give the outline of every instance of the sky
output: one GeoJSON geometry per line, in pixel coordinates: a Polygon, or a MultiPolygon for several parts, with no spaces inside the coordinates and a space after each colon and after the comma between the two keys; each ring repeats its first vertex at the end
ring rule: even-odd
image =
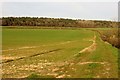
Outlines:
{"type": "Polygon", "coordinates": [[[53,2],[55,1],[51,2],[35,2],[37,1],[29,2],[9,2],[5,1],[7,2],[2,2],[2,12],[1,10],[2,15],[0,15],[1,16],[5,17],[6,16],[10,16],[8,17],[13,16],[13,17],[15,16],[19,17],[20,16],[41,17],[45,17],[60,18],[64,18],[79,19],[102,20],[110,20],[114,21],[115,20],[119,20],[117,19],[118,17],[118,3],[117,1],[115,2],[111,0],[110,2],[106,1],[107,2],[99,2],[95,1],[87,2],[53,2]]]}

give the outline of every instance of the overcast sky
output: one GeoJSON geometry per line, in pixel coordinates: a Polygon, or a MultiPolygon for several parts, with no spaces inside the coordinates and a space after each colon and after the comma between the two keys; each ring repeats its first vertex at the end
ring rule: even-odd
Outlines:
{"type": "Polygon", "coordinates": [[[58,18],[59,17],[64,18],[81,19],[87,19],[104,20],[117,20],[118,14],[118,2],[5,2],[3,3],[2,4],[2,16],[30,16],[47,17],[54,17],[58,18]]]}

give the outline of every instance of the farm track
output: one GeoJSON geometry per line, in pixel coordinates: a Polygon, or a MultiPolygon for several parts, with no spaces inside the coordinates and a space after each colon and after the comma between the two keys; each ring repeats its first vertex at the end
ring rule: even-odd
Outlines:
{"type": "MultiPolygon", "coordinates": [[[[62,68],[64,72],[66,69],[67,68],[67,69],[71,71],[71,70],[75,70],[76,72],[76,69],[72,67],[75,65],[80,65],[80,66],[84,65],[85,66],[86,65],[94,64],[98,65],[96,64],[102,65],[100,66],[105,68],[102,70],[104,70],[102,74],[106,74],[106,77],[109,78],[110,76],[110,72],[111,68],[110,67],[110,63],[105,61],[79,61],[75,59],[77,59],[74,55],[75,58],[72,59],[65,62],[63,67],[62,68]],[[105,65],[107,67],[104,67],[105,65]],[[65,68],[66,65],[67,67],[65,68]]],[[[91,40],[93,41],[92,45],[90,45],[90,46],[85,48],[79,52],[80,53],[76,55],[78,55],[82,53],[87,53],[85,52],[90,53],[96,50],[97,45],[96,40],[96,35],[93,36],[95,37],[91,40]]],[[[64,78],[69,74],[63,73],[65,74],[62,74],[56,77],[57,78],[64,78]]],[[[95,78],[99,78],[102,76],[98,75],[96,76],[95,77],[95,78]]],[[[87,56],[83,56],[82,58],[83,58],[87,56]]],[[[69,76],[71,76],[70,73],[69,76]]]]}
{"type": "MultiPolygon", "coordinates": [[[[76,40],[75,41],[66,41],[66,42],[61,42],[57,44],[41,45],[41,46],[31,46],[29,47],[29,46],[26,46],[26,47],[21,47],[16,49],[8,49],[8,50],[2,50],[3,52],[6,52],[6,51],[13,51],[13,50],[22,50],[22,49],[35,49],[35,48],[38,48],[42,46],[58,46],[58,45],[65,45],[65,44],[68,44],[72,42],[76,42],[76,40]]],[[[45,53],[50,53],[50,52],[58,51],[58,49],[52,50],[47,52],[41,52],[42,53],[35,54],[27,57],[7,57],[7,56],[2,56],[2,58],[3,60],[7,60],[3,62],[2,63],[8,63],[8,62],[11,62],[16,60],[20,60],[20,59],[28,58],[28,57],[34,57],[34,56],[37,56],[42,54],[45,54],[45,53]]],[[[60,49],[59,50],[60,50],[60,49]]],[[[1,63],[0,64],[1,64],[1,63]]]]}
{"type": "MultiPolygon", "coordinates": [[[[80,65],[93,64],[105,64],[108,62],[88,62],[90,61],[82,62],[76,61],[76,57],[74,56],[73,55],[73,59],[69,60],[64,62],[64,65],[62,65],[62,68],[60,68],[61,66],[58,68],[59,70],[64,72],[66,68],[71,70],[75,70],[76,71],[75,67],[74,69],[73,66],[74,65],[80,65]],[[66,66],[68,67],[65,67],[66,66]]],[[[79,52],[79,54],[82,53],[87,52],[91,52],[95,50],[96,50],[96,44],[97,46],[96,39],[96,35],[94,35],[93,39],[89,41],[93,41],[93,42],[90,46],[85,48],[79,52]]],[[[58,76],[55,77],[58,78],[63,78],[67,76],[72,76],[69,74],[70,75],[66,74],[66,72],[58,76]]],[[[77,53],[77,55],[78,55],[78,54],[77,53]]],[[[83,58],[84,58],[84,57],[83,56],[83,58]]]]}
{"type": "Polygon", "coordinates": [[[8,60],[4,62],[0,63],[1,64],[10,62],[19,60],[32,57],[39,56],[40,55],[49,53],[61,50],[63,49],[55,49],[53,50],[48,51],[40,53],[39,53],[26,57],[22,57],[15,59],[8,60]]]}
{"type": "Polygon", "coordinates": [[[96,36],[94,34],[94,38],[92,40],[93,42],[91,46],[90,44],[90,46],[85,48],[79,52],[79,54],[82,53],[95,51],[97,46],[95,45],[97,45],[96,40],[96,36]]]}

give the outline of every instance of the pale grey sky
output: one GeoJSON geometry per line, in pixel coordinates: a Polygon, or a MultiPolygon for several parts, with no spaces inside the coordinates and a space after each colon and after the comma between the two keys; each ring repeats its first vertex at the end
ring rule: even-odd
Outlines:
{"type": "Polygon", "coordinates": [[[89,19],[106,20],[117,20],[118,14],[118,2],[4,2],[2,5],[2,16],[30,16],[47,17],[54,17],[58,18],[59,17],[64,18],[81,19],[89,19]]]}

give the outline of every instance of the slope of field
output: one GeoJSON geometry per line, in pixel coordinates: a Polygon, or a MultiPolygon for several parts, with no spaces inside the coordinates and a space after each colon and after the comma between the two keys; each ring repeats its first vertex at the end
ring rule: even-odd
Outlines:
{"type": "Polygon", "coordinates": [[[38,75],[40,77],[45,77],[66,78],[117,78],[118,76],[117,71],[118,73],[117,60],[117,56],[118,52],[116,48],[112,47],[111,45],[104,42],[100,39],[98,34],[92,31],[84,29],[75,30],[71,30],[63,29],[65,30],[45,29],[3,29],[3,45],[2,43],[3,48],[2,57],[2,61],[3,65],[2,66],[3,74],[3,78],[23,78],[34,75],[38,75]]]}

